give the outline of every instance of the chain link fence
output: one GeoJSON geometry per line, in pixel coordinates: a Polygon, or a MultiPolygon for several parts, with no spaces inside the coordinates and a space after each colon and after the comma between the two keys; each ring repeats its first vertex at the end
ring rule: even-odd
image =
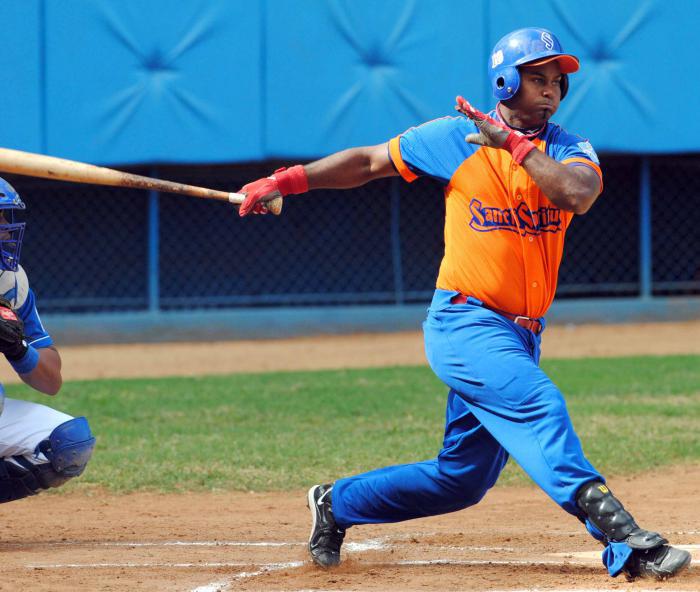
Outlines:
{"type": "MultiPolygon", "coordinates": [[[[285,305],[381,304],[427,302],[431,296],[443,249],[442,228],[444,209],[440,185],[427,178],[408,185],[398,178],[381,180],[352,191],[317,191],[305,196],[287,198],[282,217],[252,216],[242,221],[229,205],[193,198],[125,189],[63,183],[7,175],[29,207],[26,212],[27,227],[22,261],[44,312],[74,312],[164,310],[285,305]]],[[[657,157],[609,156],[603,159],[605,193],[587,215],[575,218],[569,231],[558,291],[559,298],[643,296],[645,267],[651,279],[650,295],[700,295],[700,187],[697,182],[700,157],[657,157]],[[642,167],[648,170],[650,225],[645,231],[642,167]]],[[[270,173],[279,163],[253,165],[135,168],[131,172],[232,191],[251,180],[270,173]]]]}

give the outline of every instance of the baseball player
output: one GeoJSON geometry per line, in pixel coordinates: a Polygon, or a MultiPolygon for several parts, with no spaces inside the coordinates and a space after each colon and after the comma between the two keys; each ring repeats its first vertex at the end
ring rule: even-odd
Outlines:
{"type": "Polygon", "coordinates": [[[308,547],[313,561],[322,567],[337,566],[346,529],[354,525],[392,522],[456,511],[478,503],[497,480],[510,455],[565,512],[575,515],[604,546],[603,561],[612,576],[668,578],[678,573],[690,563],[689,552],[672,547],[662,535],[641,528],[607,486],[605,478],[588,462],[571,422],[562,393],[538,366],[544,317],[554,297],[566,230],[575,214],[585,214],[603,190],[602,172],[592,144],[549,121],[569,89],[569,76],[579,69],[579,59],[565,52],[552,32],[539,28],[526,28],[509,33],[494,46],[488,66],[490,83],[498,104],[488,115],[458,96],[456,108],[462,115],[444,117],[413,128],[384,144],[342,151],[308,165],[279,170],[242,188],[246,196],[239,215],[265,211],[264,200],[277,191],[283,195],[299,194],[315,188],[354,188],[377,178],[399,175],[409,183],[421,176],[431,176],[443,183],[446,203],[445,251],[424,329],[427,359],[435,373],[449,387],[443,447],[435,459],[384,468],[310,488],[307,496],[313,523],[308,547]]]}
{"type": "MultiPolygon", "coordinates": [[[[85,417],[75,418],[40,404],[7,398],[0,384],[0,502],[8,502],[39,493],[41,490],[59,486],[82,473],[93,452],[95,442],[85,417]]],[[[14,211],[25,209],[25,205],[11,185],[0,177],[0,279],[5,291],[0,296],[0,351],[24,382],[38,391],[50,395],[57,394],[62,384],[60,356],[39,318],[33,291],[29,288],[25,273],[19,262],[25,223],[14,222],[14,211]]]]}

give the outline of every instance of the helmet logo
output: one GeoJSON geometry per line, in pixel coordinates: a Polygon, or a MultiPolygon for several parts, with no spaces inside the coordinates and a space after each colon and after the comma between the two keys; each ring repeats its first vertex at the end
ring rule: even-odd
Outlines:
{"type": "Polygon", "coordinates": [[[547,50],[552,50],[554,47],[554,41],[550,33],[544,30],[541,34],[541,39],[545,46],[547,50]]]}
{"type": "Polygon", "coordinates": [[[492,68],[495,68],[502,63],[503,63],[504,59],[504,55],[502,50],[498,50],[497,52],[493,53],[491,58],[492,68]]]}

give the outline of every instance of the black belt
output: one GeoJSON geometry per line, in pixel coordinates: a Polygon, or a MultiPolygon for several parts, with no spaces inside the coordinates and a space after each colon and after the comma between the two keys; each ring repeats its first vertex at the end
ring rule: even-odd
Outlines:
{"type": "MultiPolygon", "coordinates": [[[[539,335],[543,329],[542,324],[538,319],[536,319],[521,315],[515,315],[487,305],[481,302],[481,306],[498,314],[510,320],[520,326],[531,331],[536,335],[539,335]]],[[[468,296],[462,294],[458,294],[451,299],[452,304],[462,304],[467,303],[468,296]]]]}

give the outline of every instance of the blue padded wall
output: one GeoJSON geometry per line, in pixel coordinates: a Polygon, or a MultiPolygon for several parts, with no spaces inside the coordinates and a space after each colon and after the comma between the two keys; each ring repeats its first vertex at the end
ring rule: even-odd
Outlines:
{"type": "Polygon", "coordinates": [[[489,19],[492,24],[492,44],[509,31],[522,26],[543,26],[556,32],[566,50],[579,56],[582,69],[571,77],[572,89],[554,119],[571,131],[586,135],[598,150],[640,153],[658,153],[698,151],[700,147],[697,124],[670,127],[669,122],[685,113],[689,106],[697,103],[700,72],[693,49],[697,44],[697,31],[700,26],[700,3],[696,0],[661,0],[623,1],[589,0],[585,2],[554,0],[502,0],[489,3],[489,19]]]}
{"type": "Polygon", "coordinates": [[[80,160],[123,163],[152,162],[200,162],[262,158],[261,97],[261,3],[188,0],[177,2],[154,0],[72,0],[68,2],[47,0],[47,143],[49,153],[80,160]]]}
{"type": "Polygon", "coordinates": [[[487,54],[479,38],[469,40],[462,36],[462,24],[477,32],[484,29],[484,1],[442,0],[438,3],[415,0],[355,0],[351,2],[339,0],[283,0],[270,3],[267,19],[267,65],[268,127],[267,152],[272,156],[312,157],[352,146],[384,142],[411,126],[453,112],[454,98],[458,93],[484,100],[483,72],[487,54]]]}
{"type": "Polygon", "coordinates": [[[42,51],[43,36],[41,6],[38,0],[16,0],[0,2],[0,23],[2,23],[2,45],[0,51],[0,139],[0,147],[16,147],[30,151],[42,152],[45,148],[43,141],[43,68],[42,51]]]}
{"type": "Polygon", "coordinates": [[[312,158],[349,146],[382,142],[411,126],[452,112],[454,96],[460,92],[485,110],[493,104],[486,78],[487,53],[501,35],[518,27],[540,25],[553,29],[568,50],[580,56],[583,70],[572,76],[572,89],[554,120],[588,137],[599,151],[654,153],[700,151],[700,124],[692,118],[672,128],[668,125],[696,102],[699,69],[694,51],[700,16],[698,0],[590,0],[583,2],[559,0],[199,0],[4,0],[0,5],[3,33],[0,69],[2,119],[0,145],[104,164],[240,162],[273,158],[312,158]]]}

